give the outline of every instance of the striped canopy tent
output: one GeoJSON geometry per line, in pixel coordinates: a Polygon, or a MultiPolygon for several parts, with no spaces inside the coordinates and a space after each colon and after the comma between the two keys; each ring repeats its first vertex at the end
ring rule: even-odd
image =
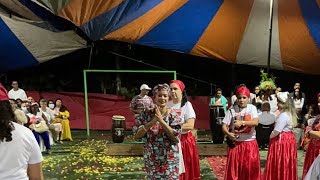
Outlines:
{"type": "MultiPolygon", "coordinates": [[[[56,27],[47,21],[38,16],[25,6],[18,1],[14,0],[0,0],[0,72],[5,72],[35,65],[86,47],[86,41],[72,30],[67,30],[63,28],[56,27]]],[[[60,25],[63,25],[61,21],[60,25]]]]}
{"type": "MultiPolygon", "coordinates": [[[[270,0],[13,0],[6,0],[14,2],[23,9],[42,19],[53,22],[48,12],[71,22],[81,29],[92,41],[101,40],[114,40],[143,45],[206,57],[237,64],[244,64],[262,67],[266,67],[268,59],[269,42],[270,0]]],[[[271,68],[310,74],[319,74],[320,60],[320,0],[274,0],[273,9],[273,24],[271,44],[271,68]]]]}

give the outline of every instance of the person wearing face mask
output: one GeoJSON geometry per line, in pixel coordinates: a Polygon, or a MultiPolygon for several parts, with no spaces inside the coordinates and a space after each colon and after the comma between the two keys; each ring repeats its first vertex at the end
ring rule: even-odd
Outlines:
{"type": "Polygon", "coordinates": [[[179,178],[179,159],[180,159],[178,146],[179,138],[181,131],[181,119],[177,113],[167,108],[167,103],[169,99],[170,89],[168,84],[159,84],[153,88],[153,92],[155,107],[155,111],[146,111],[142,112],[140,116],[135,119],[135,123],[132,129],[136,139],[144,138],[146,142],[144,146],[144,158],[145,168],[147,175],[147,180],[156,179],[170,179],[174,180],[179,178]]]}
{"type": "Polygon", "coordinates": [[[55,123],[53,122],[55,117],[54,115],[54,111],[51,108],[47,107],[47,100],[45,99],[41,99],[40,102],[40,112],[42,112],[46,117],[48,121],[49,129],[52,134],[54,142],[57,143],[62,143],[61,139],[62,131],[62,124],[60,123],[55,123]]]}
{"type": "Polygon", "coordinates": [[[227,137],[233,142],[233,147],[229,146],[227,152],[227,161],[224,179],[227,180],[232,180],[236,179],[241,180],[261,180],[260,158],[258,145],[256,139],[256,133],[255,128],[258,124],[259,120],[258,119],[257,108],[253,105],[249,103],[250,96],[250,92],[248,88],[241,85],[236,89],[237,102],[238,104],[229,109],[226,114],[223,120],[222,130],[227,137]],[[234,131],[229,132],[229,128],[233,129],[234,126],[234,131]]]}
{"type": "Polygon", "coordinates": [[[21,105],[21,109],[26,115],[30,112],[29,111],[27,107],[27,105],[24,101],[21,105]]]}
{"type": "Polygon", "coordinates": [[[293,133],[293,129],[297,124],[297,117],[296,112],[293,101],[288,92],[280,92],[277,94],[278,106],[281,110],[280,114],[276,121],[275,127],[270,136],[270,140],[267,158],[267,163],[264,172],[264,180],[298,180],[297,167],[297,147],[296,140],[293,133]]]}
{"type": "Polygon", "coordinates": [[[194,130],[194,126],[196,117],[196,115],[191,103],[188,100],[187,95],[185,90],[185,86],[183,82],[179,80],[173,80],[170,82],[171,98],[173,100],[168,102],[168,106],[170,109],[179,113],[182,119],[183,124],[182,127],[182,132],[180,140],[181,142],[181,152],[180,156],[184,158],[179,162],[180,168],[180,175],[179,180],[185,180],[194,179],[192,180],[200,179],[200,164],[197,146],[196,145],[196,140],[194,136],[190,130],[194,130]]]}
{"type": "Polygon", "coordinates": [[[48,103],[48,107],[52,110],[54,110],[55,107],[54,102],[53,100],[49,100],[48,103]]]}

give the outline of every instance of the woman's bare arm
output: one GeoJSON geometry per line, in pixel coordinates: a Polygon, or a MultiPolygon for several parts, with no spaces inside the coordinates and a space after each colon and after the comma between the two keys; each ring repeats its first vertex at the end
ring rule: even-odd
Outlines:
{"type": "Polygon", "coordinates": [[[27,169],[27,173],[29,178],[29,180],[42,180],[44,179],[43,174],[42,168],[42,164],[41,162],[39,163],[33,164],[29,164],[27,169]]]}

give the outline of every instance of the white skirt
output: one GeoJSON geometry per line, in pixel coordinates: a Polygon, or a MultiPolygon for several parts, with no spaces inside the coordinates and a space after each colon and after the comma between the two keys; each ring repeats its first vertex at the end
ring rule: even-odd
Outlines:
{"type": "Polygon", "coordinates": [[[311,166],[309,170],[308,171],[308,172],[305,177],[304,180],[320,180],[320,154],[314,161],[311,166]]]}
{"type": "Polygon", "coordinates": [[[180,139],[178,144],[179,152],[179,174],[181,174],[185,173],[185,169],[183,156],[182,151],[180,139]]]}

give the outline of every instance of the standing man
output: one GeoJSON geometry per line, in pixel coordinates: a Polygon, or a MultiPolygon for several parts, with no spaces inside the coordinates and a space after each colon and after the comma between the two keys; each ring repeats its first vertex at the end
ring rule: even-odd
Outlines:
{"type": "Polygon", "coordinates": [[[27,96],[24,90],[20,88],[19,87],[19,86],[17,81],[12,81],[12,88],[9,92],[8,95],[10,99],[15,99],[13,100],[20,99],[23,101],[27,100],[27,96]]]}
{"type": "Polygon", "coordinates": [[[211,105],[222,105],[224,110],[225,113],[228,107],[228,102],[226,98],[222,95],[222,90],[221,88],[217,88],[216,93],[216,94],[212,99],[211,97],[210,104],[211,105]]]}
{"type": "Polygon", "coordinates": [[[139,115],[145,111],[148,111],[154,109],[154,106],[153,101],[148,95],[148,94],[151,89],[147,84],[143,84],[142,86],[141,84],[140,91],[141,91],[139,95],[135,96],[132,100],[130,104],[130,110],[136,114],[137,115],[139,115]]]}

